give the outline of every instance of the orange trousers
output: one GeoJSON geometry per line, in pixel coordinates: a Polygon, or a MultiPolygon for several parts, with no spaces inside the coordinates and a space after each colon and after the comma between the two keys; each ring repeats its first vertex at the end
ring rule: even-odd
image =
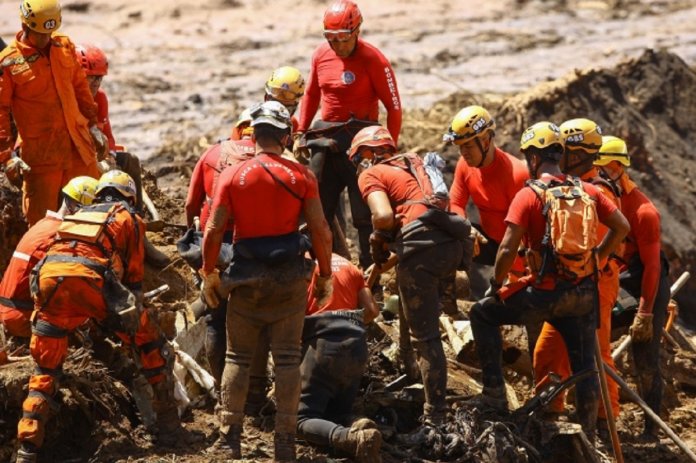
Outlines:
{"type": "Polygon", "coordinates": [[[73,178],[84,175],[99,179],[100,176],[96,161],[88,165],[84,163],[80,156],[75,153],[72,156],[71,168],[36,172],[32,171],[24,174],[23,191],[23,211],[30,227],[44,217],[47,210],[58,210],[61,189],[73,178]]]}
{"type": "Polygon", "coordinates": [[[0,305],[0,322],[4,327],[7,334],[16,337],[29,338],[31,335],[31,329],[30,318],[32,311],[23,310],[14,308],[7,307],[0,305]]]}
{"type": "MultiPolygon", "coordinates": [[[[44,441],[45,425],[57,387],[56,380],[61,371],[68,349],[68,334],[91,319],[103,322],[107,316],[107,311],[101,291],[101,280],[76,277],[64,277],[62,282],[55,278],[40,278],[38,301],[48,301],[44,306],[34,312],[32,322],[34,329],[30,343],[31,354],[37,366],[37,373],[32,376],[29,383],[29,393],[23,404],[23,415],[18,424],[18,440],[40,447],[44,441]],[[39,325],[49,323],[53,332],[48,335],[36,333],[42,329],[39,325]]],[[[140,367],[150,383],[155,384],[165,379],[166,360],[161,353],[161,346],[166,342],[156,322],[146,311],[140,314],[139,327],[134,337],[135,349],[139,353],[140,367]]],[[[125,342],[130,344],[131,338],[126,333],[115,332],[125,342]]]]}
{"type": "MultiPolygon", "coordinates": [[[[541,333],[537,341],[533,356],[533,365],[536,384],[535,389],[538,393],[548,382],[548,374],[554,372],[564,379],[569,378],[571,371],[566,346],[560,334],[550,323],[544,323],[541,333]]],[[[597,331],[602,359],[615,370],[611,352],[610,338],[611,334],[611,312],[617,299],[619,288],[619,273],[617,264],[612,258],[600,274],[599,281],[600,327],[597,331]]],[[[616,418],[620,412],[619,403],[619,389],[617,383],[607,376],[609,394],[613,413],[616,418]]],[[[549,406],[549,410],[553,412],[564,412],[565,393],[560,393],[549,406]]],[[[606,412],[601,402],[599,412],[599,417],[606,418],[606,412]]]]}

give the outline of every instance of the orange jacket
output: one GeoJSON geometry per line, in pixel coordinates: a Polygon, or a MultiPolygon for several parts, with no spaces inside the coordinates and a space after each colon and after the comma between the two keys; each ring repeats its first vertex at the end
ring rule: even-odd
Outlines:
{"type": "Polygon", "coordinates": [[[89,89],[84,71],[76,60],[74,46],[68,37],[61,34],[53,34],[48,56],[43,55],[41,51],[19,41],[23,32],[19,32],[15,41],[0,53],[0,162],[4,162],[9,156],[14,143],[10,127],[10,112],[14,118],[22,143],[22,159],[36,171],[56,170],[69,167],[74,146],[85,164],[96,162],[96,154],[89,128],[97,123],[97,107],[89,89]]]}

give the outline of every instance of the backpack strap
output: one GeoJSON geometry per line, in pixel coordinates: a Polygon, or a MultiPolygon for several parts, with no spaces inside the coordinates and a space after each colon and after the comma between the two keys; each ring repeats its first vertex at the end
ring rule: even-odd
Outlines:
{"type": "Polygon", "coordinates": [[[276,183],[282,187],[292,196],[299,201],[302,202],[303,198],[296,193],[284,182],[273,173],[267,165],[258,159],[254,157],[254,161],[261,165],[264,169],[273,179],[276,183]]]}

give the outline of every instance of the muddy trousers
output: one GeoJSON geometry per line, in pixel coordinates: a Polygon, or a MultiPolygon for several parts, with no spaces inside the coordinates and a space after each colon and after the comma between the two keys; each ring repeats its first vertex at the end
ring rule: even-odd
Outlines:
{"type": "MultiPolygon", "coordinates": [[[[491,297],[483,299],[473,306],[470,313],[471,326],[482,369],[482,381],[485,389],[501,388],[505,384],[502,367],[502,338],[499,327],[505,325],[525,325],[534,324],[541,320],[546,320],[560,333],[567,348],[572,372],[578,372],[595,366],[595,311],[591,310],[585,315],[553,318],[554,306],[560,299],[563,293],[571,291],[575,284],[559,282],[553,291],[540,290],[530,286],[523,288],[501,301],[491,297]]],[[[576,404],[580,423],[588,434],[592,434],[595,430],[599,398],[598,380],[595,374],[576,384],[576,404]]]]}
{"type": "MultiPolygon", "coordinates": [[[[561,335],[553,325],[547,322],[543,326],[534,350],[533,363],[535,382],[535,387],[537,394],[548,382],[548,374],[554,372],[564,379],[569,378],[571,371],[566,347],[561,335]]],[[[599,281],[599,303],[600,325],[597,331],[603,361],[615,370],[614,362],[611,356],[611,314],[617,298],[619,287],[619,275],[617,262],[613,258],[600,274],[599,281]]],[[[619,386],[614,380],[607,376],[610,401],[614,417],[618,417],[620,412],[619,401],[619,386]]],[[[562,392],[549,406],[549,410],[555,412],[563,412],[566,393],[562,392]]],[[[599,417],[605,419],[607,415],[602,402],[599,409],[599,417]]]]}
{"type": "MultiPolygon", "coordinates": [[[[660,414],[664,386],[660,368],[661,333],[665,325],[667,308],[670,297],[670,286],[668,278],[669,265],[664,253],[661,253],[661,273],[653,309],[653,338],[647,342],[635,342],[631,343],[635,369],[638,376],[638,383],[640,395],[655,413],[660,414]]],[[[620,276],[620,285],[638,300],[640,298],[643,270],[643,266],[637,256],[629,264],[627,269],[620,276]]],[[[653,434],[657,429],[655,423],[645,416],[644,433],[653,434]]]]}
{"type": "Polygon", "coordinates": [[[440,303],[442,295],[439,291],[452,277],[462,257],[462,244],[458,241],[446,241],[415,252],[397,263],[397,278],[400,296],[411,337],[411,343],[415,349],[418,358],[417,361],[424,385],[426,402],[424,408],[425,418],[434,421],[441,421],[445,417],[447,410],[446,398],[447,366],[439,329],[440,303]]]}
{"type": "MultiPolygon", "coordinates": [[[[205,343],[206,355],[210,369],[218,387],[222,384],[222,378],[225,365],[227,342],[226,323],[228,301],[223,299],[217,309],[209,310],[206,316],[206,334],[205,343]]],[[[250,368],[249,390],[245,410],[246,415],[257,416],[265,404],[268,384],[267,366],[270,349],[267,332],[264,328],[261,333],[256,351],[252,360],[250,368]]]]}
{"type": "MultiPolygon", "coordinates": [[[[32,325],[32,335],[30,343],[31,354],[36,364],[36,372],[30,379],[28,396],[23,405],[23,415],[18,424],[18,439],[23,447],[36,448],[40,447],[44,441],[45,427],[51,409],[57,407],[53,398],[57,390],[57,381],[62,373],[62,367],[68,352],[68,335],[90,319],[103,323],[107,318],[107,309],[101,292],[81,278],[64,277],[61,284],[55,278],[41,278],[39,300],[49,300],[45,307],[34,314],[32,325]],[[52,294],[50,298],[45,297],[52,294]]],[[[166,341],[154,319],[144,310],[140,317],[138,329],[134,337],[135,349],[139,356],[138,363],[143,374],[151,384],[155,385],[165,380],[168,366],[167,358],[173,359],[173,353],[166,351],[166,341]]],[[[132,343],[131,337],[124,333],[115,331],[124,343],[132,343]]],[[[108,330],[110,326],[103,326],[108,330]]]]}
{"type": "Polygon", "coordinates": [[[244,406],[249,386],[250,367],[257,350],[262,330],[267,330],[275,367],[277,411],[275,425],[276,436],[281,433],[294,435],[296,431],[297,411],[300,393],[300,376],[301,340],[307,292],[307,280],[303,278],[282,282],[272,278],[265,278],[253,284],[240,286],[233,289],[230,296],[227,315],[227,349],[226,362],[222,380],[221,395],[222,410],[220,416],[222,434],[227,434],[232,426],[241,427],[244,414],[244,406]]]}
{"type": "MultiPolygon", "coordinates": [[[[358,233],[360,253],[359,258],[359,263],[362,268],[366,269],[373,263],[370,255],[369,238],[372,231],[371,213],[358,188],[356,168],[349,160],[347,154],[353,137],[359,128],[353,130],[343,129],[329,137],[335,140],[338,146],[338,153],[327,153],[322,172],[316,177],[320,178],[319,185],[319,191],[324,213],[328,223],[332,223],[338,209],[342,193],[347,187],[353,224],[358,233]]],[[[325,127],[332,124],[318,121],[312,125],[312,129],[325,127]]]]}
{"type": "Polygon", "coordinates": [[[299,436],[310,443],[323,446],[331,446],[332,442],[345,441],[348,434],[352,416],[352,408],[359,389],[361,379],[366,367],[368,353],[364,328],[360,324],[341,317],[332,316],[328,313],[306,318],[303,336],[303,357],[301,366],[302,386],[298,415],[297,431],[299,436]]]}

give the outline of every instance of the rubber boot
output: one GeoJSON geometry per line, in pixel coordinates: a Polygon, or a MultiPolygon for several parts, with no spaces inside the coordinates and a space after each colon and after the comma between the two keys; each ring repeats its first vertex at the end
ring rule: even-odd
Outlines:
{"type": "Polygon", "coordinates": [[[274,436],[274,463],[292,463],[296,462],[295,443],[295,433],[282,433],[276,432],[274,436]]]}
{"type": "Polygon", "coordinates": [[[17,454],[16,463],[37,463],[37,453],[21,448],[19,448],[17,454]]]}
{"type": "Polygon", "coordinates": [[[156,439],[157,443],[167,446],[177,446],[181,444],[189,444],[194,442],[194,436],[190,435],[181,424],[173,391],[173,382],[170,380],[164,380],[152,386],[154,394],[153,409],[156,414],[156,439]]]}
{"type": "Polygon", "coordinates": [[[146,237],[144,241],[145,251],[145,258],[147,263],[157,268],[163,268],[171,263],[171,259],[165,254],[155,247],[146,237]]]}
{"type": "Polygon", "coordinates": [[[228,430],[224,432],[220,430],[218,438],[214,445],[214,450],[229,452],[229,457],[232,459],[242,459],[241,446],[242,425],[230,425],[228,430]]]}
{"type": "Polygon", "coordinates": [[[382,442],[382,436],[380,432],[376,427],[375,423],[367,419],[362,419],[357,421],[348,429],[343,428],[334,432],[331,437],[331,444],[335,449],[350,455],[359,463],[380,463],[382,460],[380,455],[380,451],[382,442]]]}
{"type": "Polygon", "coordinates": [[[493,410],[500,413],[506,413],[509,411],[505,385],[500,387],[490,388],[484,387],[482,393],[477,395],[470,399],[464,402],[468,406],[483,409],[493,410]]]}

